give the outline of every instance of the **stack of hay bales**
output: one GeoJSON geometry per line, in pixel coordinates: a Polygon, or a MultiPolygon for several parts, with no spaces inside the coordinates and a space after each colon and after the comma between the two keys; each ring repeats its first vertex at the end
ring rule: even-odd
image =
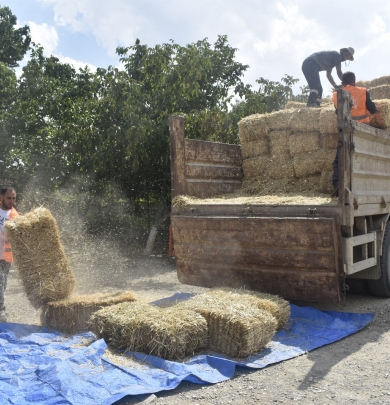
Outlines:
{"type": "Polygon", "coordinates": [[[334,190],[331,183],[332,164],[336,154],[337,144],[337,119],[334,107],[314,108],[288,109],[262,115],[258,114],[247,117],[239,122],[239,134],[242,150],[246,150],[243,156],[244,183],[243,188],[257,194],[270,194],[288,192],[302,193],[307,192],[330,193],[334,190]],[[253,147],[259,143],[263,145],[261,149],[253,147]],[[257,125],[252,125],[254,120],[257,125]]]}
{"type": "Polygon", "coordinates": [[[195,311],[204,317],[207,321],[209,333],[209,347],[218,352],[234,357],[245,357],[253,354],[264,348],[271,340],[277,329],[284,326],[289,316],[289,306],[287,302],[276,297],[272,300],[268,296],[253,292],[248,292],[241,290],[213,289],[205,293],[200,294],[187,301],[178,304],[177,306],[183,308],[195,311]],[[287,307],[280,303],[283,301],[287,303],[287,307]]]}
{"type": "Polygon", "coordinates": [[[365,87],[369,90],[371,98],[374,101],[378,108],[378,112],[371,117],[370,125],[376,128],[382,129],[388,131],[390,130],[390,76],[384,76],[368,81],[359,81],[355,84],[358,86],[365,87]]]}
{"type": "Polygon", "coordinates": [[[74,334],[93,329],[90,321],[90,317],[101,308],[125,302],[132,302],[136,300],[135,294],[129,290],[124,292],[108,293],[99,293],[84,295],[74,295],[66,299],[47,303],[44,307],[41,316],[41,324],[47,327],[68,334],[74,334]]]}
{"type": "Polygon", "coordinates": [[[100,337],[105,339],[108,344],[117,349],[143,352],[170,360],[177,360],[193,354],[197,350],[207,346],[208,332],[206,321],[202,316],[193,311],[178,307],[162,308],[135,301],[131,303],[127,302],[104,308],[94,313],[92,320],[96,332],[100,337]]]}
{"type": "Polygon", "coordinates": [[[39,308],[48,302],[67,298],[71,293],[75,285],[75,278],[71,267],[60,242],[59,235],[56,222],[49,210],[42,208],[38,208],[25,215],[22,215],[6,222],[5,227],[7,238],[11,244],[15,262],[17,266],[28,299],[35,308],[39,308]]]}

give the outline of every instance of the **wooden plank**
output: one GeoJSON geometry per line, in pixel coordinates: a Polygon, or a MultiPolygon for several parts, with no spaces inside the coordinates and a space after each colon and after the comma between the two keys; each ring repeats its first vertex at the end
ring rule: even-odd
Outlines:
{"type": "Polygon", "coordinates": [[[337,216],[341,217],[341,207],[338,205],[316,205],[312,206],[306,205],[283,205],[239,204],[194,204],[184,207],[172,206],[172,214],[177,216],[182,215],[186,216],[192,214],[199,216],[217,216],[222,215],[231,216],[229,215],[248,217],[256,216],[287,217],[312,217],[314,216],[310,214],[308,209],[315,210],[316,215],[313,217],[334,217],[337,216]]]}
{"type": "Polygon", "coordinates": [[[186,179],[217,179],[221,181],[228,179],[240,180],[240,185],[243,176],[243,172],[241,166],[224,166],[214,165],[194,164],[190,164],[186,163],[186,179]]]}
{"type": "Polygon", "coordinates": [[[295,247],[303,248],[332,249],[334,245],[333,234],[333,219],[329,218],[318,219],[304,218],[295,218],[229,217],[178,217],[172,216],[174,242],[199,243],[215,243],[232,245],[238,245],[244,247],[254,246],[274,248],[295,247]]]}
{"type": "Polygon", "coordinates": [[[241,150],[239,145],[234,145],[188,139],[185,139],[185,158],[187,162],[192,162],[192,161],[208,163],[232,164],[241,166],[242,164],[241,150]]]}
{"type": "Polygon", "coordinates": [[[332,302],[336,302],[340,300],[340,280],[336,273],[332,272],[302,271],[287,269],[279,269],[255,266],[237,266],[233,263],[227,263],[223,264],[204,261],[188,261],[177,259],[177,269],[179,281],[186,284],[208,287],[219,287],[226,286],[234,288],[245,288],[269,293],[279,295],[287,299],[296,299],[313,301],[332,302]]]}
{"type": "Polygon", "coordinates": [[[186,194],[185,171],[185,152],[184,129],[184,118],[177,116],[170,116],[169,119],[170,143],[171,176],[171,194],[172,198],[176,196],[186,194]]]}
{"type": "Polygon", "coordinates": [[[187,194],[193,196],[200,198],[208,198],[213,197],[219,195],[227,194],[231,194],[240,189],[243,184],[239,181],[233,181],[229,182],[225,180],[224,182],[218,181],[207,181],[203,180],[197,181],[192,181],[190,179],[186,181],[186,186],[187,194]]]}
{"type": "Polygon", "coordinates": [[[335,255],[333,250],[281,249],[277,246],[273,249],[269,249],[260,247],[242,247],[238,245],[225,245],[214,243],[207,245],[203,244],[175,242],[175,254],[183,260],[196,260],[200,258],[204,261],[209,261],[213,263],[233,263],[238,266],[249,265],[254,265],[283,268],[287,264],[293,269],[297,269],[309,271],[314,269],[317,271],[326,271],[334,269],[335,265],[334,260],[335,255]]]}

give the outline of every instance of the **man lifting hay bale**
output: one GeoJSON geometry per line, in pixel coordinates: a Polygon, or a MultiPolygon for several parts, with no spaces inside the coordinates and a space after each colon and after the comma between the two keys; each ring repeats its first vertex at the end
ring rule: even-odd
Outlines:
{"type": "Polygon", "coordinates": [[[56,222],[49,210],[42,208],[38,208],[25,215],[21,215],[7,222],[5,226],[6,234],[12,246],[15,260],[26,294],[31,304],[37,309],[48,302],[63,299],[69,296],[75,285],[75,280],[74,275],[59,239],[59,235],[56,222]]]}
{"type": "Polygon", "coordinates": [[[6,186],[1,189],[0,194],[0,322],[7,322],[6,313],[5,300],[4,296],[7,284],[8,275],[10,270],[13,259],[10,243],[5,236],[5,231],[4,226],[6,221],[14,218],[19,215],[14,207],[16,200],[16,192],[14,188],[10,186],[6,186]]]}

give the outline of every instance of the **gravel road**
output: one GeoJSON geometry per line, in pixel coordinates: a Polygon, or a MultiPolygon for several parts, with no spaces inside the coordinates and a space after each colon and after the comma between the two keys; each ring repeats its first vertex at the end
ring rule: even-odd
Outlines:
{"type": "MultiPolygon", "coordinates": [[[[372,323],[361,331],[336,343],[318,349],[294,359],[277,364],[258,371],[250,371],[240,368],[233,379],[219,384],[202,386],[184,382],[176,390],[159,393],[155,397],[141,396],[122,400],[117,403],[129,405],[146,401],[150,403],[173,405],[198,404],[322,404],[390,404],[390,315],[389,311],[390,300],[369,296],[349,294],[346,301],[335,304],[310,304],[303,302],[292,302],[297,305],[308,305],[325,310],[356,312],[375,312],[376,315],[372,323]]],[[[105,242],[91,240],[79,246],[71,246],[66,249],[75,270],[77,282],[76,292],[87,293],[130,289],[136,292],[140,298],[148,302],[169,296],[176,292],[201,292],[202,288],[180,284],[176,276],[174,259],[161,255],[147,257],[135,256],[105,242]]],[[[39,324],[39,313],[29,303],[14,267],[10,274],[6,295],[6,302],[9,322],[39,324]]]]}

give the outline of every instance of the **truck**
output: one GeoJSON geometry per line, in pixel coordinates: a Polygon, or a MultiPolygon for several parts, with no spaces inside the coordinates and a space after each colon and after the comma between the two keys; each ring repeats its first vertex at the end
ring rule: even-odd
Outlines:
{"type": "Polygon", "coordinates": [[[278,295],[286,299],[323,302],[337,302],[345,298],[350,287],[369,291],[376,296],[390,297],[390,153],[390,133],[355,121],[351,117],[351,100],[348,92],[337,90],[338,107],[337,111],[339,187],[336,204],[302,204],[296,205],[207,203],[207,199],[216,195],[233,193],[241,187],[243,179],[242,159],[240,146],[184,138],[184,117],[171,116],[169,120],[171,159],[171,197],[187,195],[205,199],[202,203],[192,203],[184,206],[173,205],[171,211],[171,222],[177,273],[180,282],[197,286],[243,288],[278,295]]]}

